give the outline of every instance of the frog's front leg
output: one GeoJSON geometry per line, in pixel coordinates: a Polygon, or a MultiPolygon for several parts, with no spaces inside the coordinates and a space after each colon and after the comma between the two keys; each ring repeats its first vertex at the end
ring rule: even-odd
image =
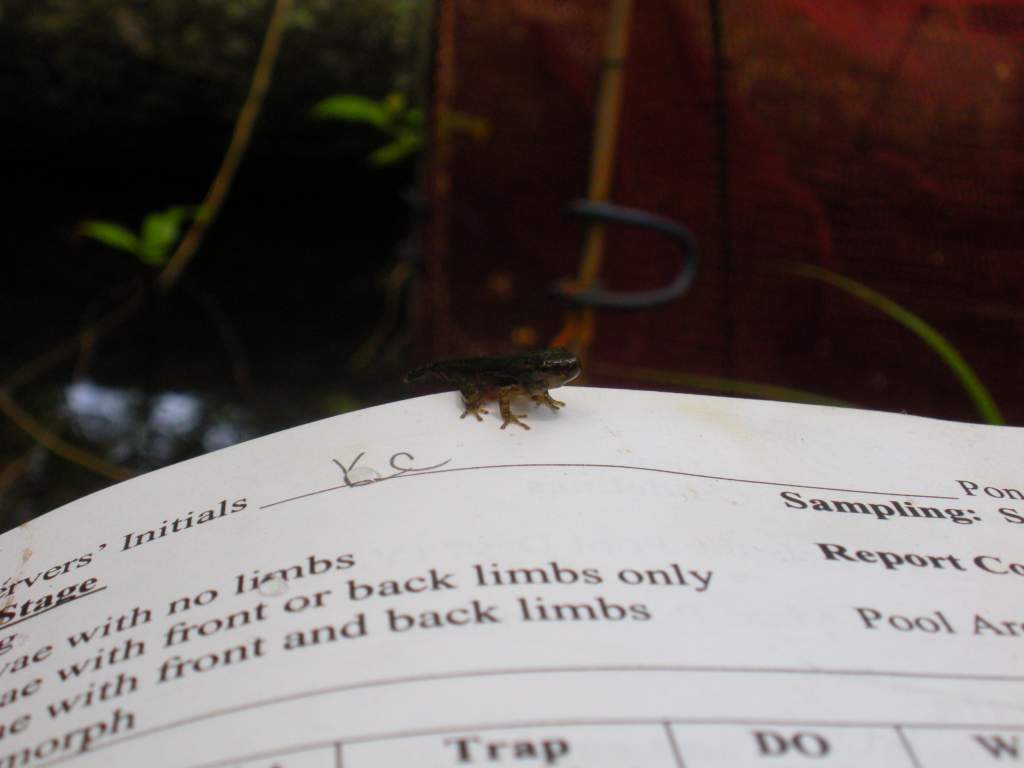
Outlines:
{"type": "Polygon", "coordinates": [[[564,407],[565,403],[552,398],[547,390],[542,391],[544,392],[531,394],[531,399],[536,403],[546,405],[553,411],[557,411],[560,407],[564,407]]]}
{"type": "Polygon", "coordinates": [[[460,390],[463,400],[465,409],[460,418],[464,418],[468,415],[472,415],[479,421],[483,420],[481,414],[486,414],[489,412],[482,407],[484,399],[484,394],[476,388],[465,387],[460,390]]]}
{"type": "Polygon", "coordinates": [[[511,411],[511,400],[514,395],[522,392],[518,387],[502,387],[498,393],[499,406],[503,421],[501,429],[505,429],[510,422],[518,425],[525,429],[530,430],[529,426],[521,422],[520,419],[527,418],[525,414],[514,415],[511,411]]]}

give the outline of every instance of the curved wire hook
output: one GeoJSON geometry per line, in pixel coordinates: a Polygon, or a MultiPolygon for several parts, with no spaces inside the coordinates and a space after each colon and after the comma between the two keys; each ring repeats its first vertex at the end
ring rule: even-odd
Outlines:
{"type": "Polygon", "coordinates": [[[683,294],[691,287],[696,275],[698,264],[698,249],[694,237],[686,227],[676,221],[640,210],[627,208],[608,203],[579,200],[573,202],[568,210],[571,214],[590,220],[630,225],[659,232],[671,239],[681,248],[683,261],[680,270],[670,283],[660,288],[638,291],[610,291],[596,287],[578,288],[572,279],[562,279],[551,285],[550,289],[553,294],[575,305],[617,309],[642,309],[669,303],[683,294]]]}

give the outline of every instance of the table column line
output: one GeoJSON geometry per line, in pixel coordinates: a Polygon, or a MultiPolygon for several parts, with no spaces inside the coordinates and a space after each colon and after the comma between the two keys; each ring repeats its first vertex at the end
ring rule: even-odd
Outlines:
{"type": "Polygon", "coordinates": [[[666,733],[677,768],[686,768],[676,739],[670,722],[664,721],[663,723],[666,733]]]}
{"type": "Polygon", "coordinates": [[[913,750],[911,745],[901,725],[893,725],[896,731],[899,739],[908,755],[914,768],[922,768],[921,764],[913,750]]]}

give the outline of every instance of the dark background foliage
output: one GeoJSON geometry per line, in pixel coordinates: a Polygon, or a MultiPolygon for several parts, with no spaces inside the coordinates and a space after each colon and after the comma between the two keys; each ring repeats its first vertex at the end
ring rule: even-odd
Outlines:
{"type": "MultiPolygon", "coordinates": [[[[147,214],[201,203],[225,154],[250,85],[275,0],[0,0],[0,155],[5,201],[0,236],[3,266],[0,361],[0,521],[7,528],[112,482],[46,441],[52,439],[134,474],[305,421],[414,394],[400,384],[406,365],[433,357],[506,352],[567,340],[567,307],[550,296],[549,283],[577,272],[584,229],[564,209],[586,193],[608,4],[605,0],[294,0],[267,96],[234,184],[199,251],[171,292],[149,292],[139,310],[102,337],[84,336],[60,365],[36,366],[63,343],[152,283],[160,268],[82,234],[82,221],[101,221],[137,232],[147,214]],[[341,93],[399,110],[399,133],[359,120],[317,119],[313,106],[341,93]],[[415,146],[422,125],[422,150],[377,166],[367,158],[400,133],[415,146]]],[[[631,23],[611,200],[675,219],[694,230],[702,268],[690,293],[670,305],[634,313],[598,312],[586,383],[831,402],[967,421],[990,418],[934,349],[872,295],[851,293],[845,279],[884,295],[943,335],[974,370],[1009,424],[1024,424],[1020,245],[1024,163],[1021,98],[1024,3],[1018,0],[879,3],[868,0],[636,0],[631,23]]],[[[652,287],[672,275],[676,253],[653,235],[615,229],[609,230],[603,282],[622,290],[652,287]]]]}
{"type": "MultiPolygon", "coordinates": [[[[274,78],[253,138],[225,206],[181,282],[169,296],[153,296],[142,311],[98,344],[76,370],[64,364],[16,391],[18,403],[43,421],[64,415],[63,436],[133,470],[144,470],[241,439],[396,395],[397,358],[356,377],[348,368],[349,357],[376,321],[381,292],[380,281],[410,230],[410,196],[415,179],[415,159],[382,169],[368,166],[364,158],[381,140],[372,129],[315,120],[309,110],[333,92],[355,92],[377,97],[419,85],[429,9],[423,3],[387,2],[334,3],[311,0],[294,5],[274,78]]],[[[75,234],[80,221],[99,218],[135,229],[146,214],[175,205],[200,203],[219,165],[250,81],[271,8],[267,2],[84,0],[45,2],[24,1],[0,5],[0,146],[7,203],[0,232],[4,266],[0,368],[7,377],[116,305],[155,272],[134,257],[75,234]]],[[[0,504],[7,527],[110,482],[43,450],[8,423],[0,431],[0,463],[7,471],[0,504]]]]}

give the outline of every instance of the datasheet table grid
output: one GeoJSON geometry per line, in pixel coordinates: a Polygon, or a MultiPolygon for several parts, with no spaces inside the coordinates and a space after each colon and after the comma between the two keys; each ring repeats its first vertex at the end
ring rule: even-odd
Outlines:
{"type": "Polygon", "coordinates": [[[575,720],[479,724],[351,737],[338,741],[293,745],[274,752],[197,765],[191,768],[357,768],[394,765],[441,766],[583,766],[590,768],[643,765],[647,768],[710,768],[714,766],[851,766],[878,765],[912,768],[1017,764],[1024,761],[1024,725],[948,724],[899,724],[895,723],[665,719],[661,720],[575,720]]]}

